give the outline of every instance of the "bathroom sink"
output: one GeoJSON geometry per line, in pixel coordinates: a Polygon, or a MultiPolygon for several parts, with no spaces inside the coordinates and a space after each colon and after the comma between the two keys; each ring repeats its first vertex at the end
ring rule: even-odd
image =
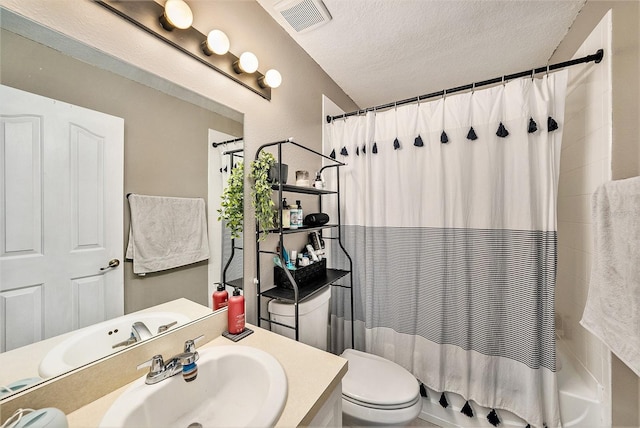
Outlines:
{"type": "Polygon", "coordinates": [[[44,378],[55,376],[89,363],[125,348],[125,345],[114,349],[113,345],[127,340],[131,335],[133,322],[143,322],[154,337],[157,333],[159,328],[174,322],[178,323],[170,328],[190,322],[190,318],[183,314],[171,312],[143,312],[119,317],[77,330],[64,340],[52,348],[44,357],[40,363],[38,370],[40,376],[44,378]]]}
{"type": "Polygon", "coordinates": [[[217,346],[199,351],[198,374],[195,380],[187,383],[179,374],[152,385],[145,384],[145,377],[137,380],[114,402],[102,419],[99,427],[183,427],[264,427],[273,426],[281,414],[287,395],[287,380],[283,368],[273,356],[259,349],[243,346],[217,346]]]}

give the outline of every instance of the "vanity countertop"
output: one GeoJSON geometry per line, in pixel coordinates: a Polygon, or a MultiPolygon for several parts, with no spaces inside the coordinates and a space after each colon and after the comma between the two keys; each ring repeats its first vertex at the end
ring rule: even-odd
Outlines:
{"type": "MultiPolygon", "coordinates": [[[[292,427],[308,425],[334,389],[341,381],[347,371],[347,360],[254,326],[248,325],[255,332],[236,343],[221,336],[199,347],[200,350],[216,346],[251,346],[268,352],[280,362],[286,373],[288,384],[287,401],[276,427],[292,427]]],[[[113,403],[131,384],[128,384],[67,415],[70,428],[97,427],[105,413],[113,403]]]]}

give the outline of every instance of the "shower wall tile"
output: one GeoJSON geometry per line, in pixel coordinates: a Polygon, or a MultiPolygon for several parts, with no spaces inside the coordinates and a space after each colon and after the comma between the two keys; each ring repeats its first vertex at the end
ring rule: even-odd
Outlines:
{"type": "MultiPolygon", "coordinates": [[[[577,363],[585,368],[583,376],[589,377],[602,385],[606,383],[608,354],[601,342],[579,325],[588,294],[590,274],[593,254],[593,239],[591,213],[591,197],[596,188],[611,178],[611,81],[609,59],[607,54],[601,63],[572,67],[569,72],[568,93],[566,102],[558,193],[558,263],[556,287],[556,319],[561,321],[563,338],[577,363]]],[[[596,27],[575,56],[579,57],[594,53],[598,48],[610,46],[610,22],[605,19],[596,27]]]]}
{"type": "Polygon", "coordinates": [[[601,385],[603,382],[603,372],[602,361],[604,357],[603,345],[601,341],[592,335],[587,333],[586,335],[587,347],[587,369],[601,385]]]}

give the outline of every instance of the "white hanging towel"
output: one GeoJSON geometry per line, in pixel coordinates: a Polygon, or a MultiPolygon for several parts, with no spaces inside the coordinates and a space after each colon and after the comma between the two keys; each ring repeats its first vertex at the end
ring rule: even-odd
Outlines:
{"type": "Polygon", "coordinates": [[[608,182],[600,186],[593,195],[592,204],[592,214],[594,222],[594,254],[588,298],[580,324],[596,336],[640,377],[640,177],[628,179],[608,182]]]}
{"type": "Polygon", "coordinates": [[[133,260],[133,273],[138,274],[144,274],[173,268],[208,259],[209,255],[205,208],[205,201],[201,198],[183,198],[151,196],[130,194],[128,198],[131,215],[129,237],[126,258],[133,260]]]}

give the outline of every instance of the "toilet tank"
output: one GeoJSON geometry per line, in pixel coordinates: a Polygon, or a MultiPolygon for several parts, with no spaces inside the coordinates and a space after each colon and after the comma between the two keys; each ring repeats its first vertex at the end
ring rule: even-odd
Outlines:
{"type": "MultiPolygon", "coordinates": [[[[299,341],[319,349],[326,351],[328,342],[329,304],[331,293],[331,286],[329,286],[321,292],[299,304],[299,341]]],[[[294,303],[287,303],[273,299],[268,304],[268,309],[271,320],[293,327],[295,326],[294,303]]],[[[271,331],[295,340],[295,330],[275,324],[271,324],[271,331]]]]}

